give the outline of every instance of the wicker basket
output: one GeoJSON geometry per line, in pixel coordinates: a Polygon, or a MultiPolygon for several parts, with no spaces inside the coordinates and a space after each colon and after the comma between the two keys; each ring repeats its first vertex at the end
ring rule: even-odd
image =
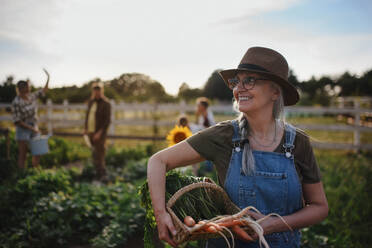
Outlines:
{"type": "Polygon", "coordinates": [[[218,233],[214,234],[208,233],[190,233],[190,227],[186,226],[183,221],[179,219],[172,209],[177,200],[184,194],[192,190],[199,188],[206,188],[208,194],[213,191],[219,194],[219,196],[223,201],[224,207],[227,215],[232,215],[237,213],[241,211],[230,199],[224,189],[219,186],[209,179],[207,179],[200,182],[191,184],[184,187],[178,190],[168,201],[166,206],[167,210],[171,217],[175,226],[177,233],[174,239],[177,243],[182,243],[186,241],[203,239],[207,239],[221,237],[218,233]]]}

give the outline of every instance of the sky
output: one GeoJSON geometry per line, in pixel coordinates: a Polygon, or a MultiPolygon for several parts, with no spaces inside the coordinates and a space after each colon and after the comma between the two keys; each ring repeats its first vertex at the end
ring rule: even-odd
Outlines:
{"type": "Polygon", "coordinates": [[[177,94],[180,85],[185,82],[192,88],[201,88],[214,70],[236,68],[247,49],[253,46],[262,46],[274,49],[283,54],[300,81],[307,80],[314,76],[318,78],[324,75],[336,77],[347,71],[359,75],[372,68],[372,27],[371,22],[372,2],[368,0],[264,0],[257,1],[245,0],[190,0],[186,1],[170,0],[147,1],[111,0],[0,0],[0,82],[4,82],[7,76],[13,75],[16,81],[29,78],[34,86],[41,87],[44,83],[46,78],[41,68],[46,68],[51,74],[50,87],[80,85],[98,77],[104,80],[110,80],[124,73],[142,73],[161,83],[169,94],[177,94]]]}

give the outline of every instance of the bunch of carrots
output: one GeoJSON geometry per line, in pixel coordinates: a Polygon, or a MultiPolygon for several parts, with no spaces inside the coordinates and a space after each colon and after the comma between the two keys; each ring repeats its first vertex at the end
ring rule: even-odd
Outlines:
{"type": "MultiPolygon", "coordinates": [[[[275,214],[271,214],[257,221],[252,219],[248,214],[249,210],[259,211],[253,207],[248,207],[233,215],[227,215],[224,204],[218,194],[211,193],[203,188],[198,188],[184,194],[178,199],[172,209],[178,218],[184,222],[186,228],[190,234],[215,234],[219,235],[225,239],[229,248],[234,247],[234,234],[239,238],[246,241],[252,241],[252,235],[258,236],[258,240],[265,248],[269,247],[263,235],[263,230],[259,223],[269,216],[274,215],[281,217],[275,214]],[[232,245],[230,245],[227,235],[231,238],[232,245]],[[245,231],[248,230],[249,234],[245,231]]],[[[140,191],[142,204],[146,209],[145,233],[144,242],[146,248],[151,248],[155,247],[152,238],[156,229],[156,224],[149,193],[148,184],[145,182],[140,191]]],[[[176,171],[169,171],[166,176],[166,202],[180,189],[188,185],[199,182],[204,182],[206,178],[200,178],[182,174],[176,171]]]]}
{"type": "Polygon", "coordinates": [[[210,220],[202,220],[197,223],[191,216],[186,216],[184,219],[184,223],[191,234],[208,233],[214,234],[218,234],[225,239],[229,248],[234,247],[234,233],[241,239],[248,242],[253,241],[253,238],[247,233],[247,229],[251,231],[252,234],[256,233],[259,241],[265,248],[269,247],[263,235],[263,230],[259,223],[263,220],[268,217],[268,216],[256,221],[251,218],[247,213],[250,210],[259,211],[253,207],[247,207],[238,213],[233,215],[218,216],[210,220]],[[230,235],[232,242],[232,246],[227,238],[226,233],[230,235]]]}

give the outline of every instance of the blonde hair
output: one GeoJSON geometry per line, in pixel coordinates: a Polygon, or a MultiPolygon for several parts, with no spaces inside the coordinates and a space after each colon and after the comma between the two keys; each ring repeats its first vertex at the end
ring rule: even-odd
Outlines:
{"type": "MultiPolygon", "coordinates": [[[[245,142],[244,145],[242,157],[242,170],[245,175],[252,175],[255,171],[255,162],[253,154],[249,142],[245,142]]],[[[285,124],[284,111],[284,100],[281,87],[272,81],[271,85],[273,88],[279,91],[279,95],[278,99],[274,102],[273,107],[272,116],[275,121],[279,121],[285,124]]],[[[239,126],[239,131],[241,136],[241,140],[248,139],[250,132],[249,122],[248,122],[243,113],[238,110],[238,106],[235,98],[233,105],[235,110],[240,113],[238,118],[239,126]]]]}

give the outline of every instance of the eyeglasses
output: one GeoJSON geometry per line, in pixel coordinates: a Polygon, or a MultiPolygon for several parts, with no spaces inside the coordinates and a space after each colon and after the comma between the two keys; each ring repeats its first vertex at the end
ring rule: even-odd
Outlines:
{"type": "Polygon", "coordinates": [[[233,90],[239,83],[241,81],[244,89],[248,90],[253,89],[257,81],[262,80],[269,80],[265,78],[264,78],[246,77],[241,80],[239,80],[239,78],[235,77],[234,78],[228,79],[228,85],[231,90],[233,90]]]}

